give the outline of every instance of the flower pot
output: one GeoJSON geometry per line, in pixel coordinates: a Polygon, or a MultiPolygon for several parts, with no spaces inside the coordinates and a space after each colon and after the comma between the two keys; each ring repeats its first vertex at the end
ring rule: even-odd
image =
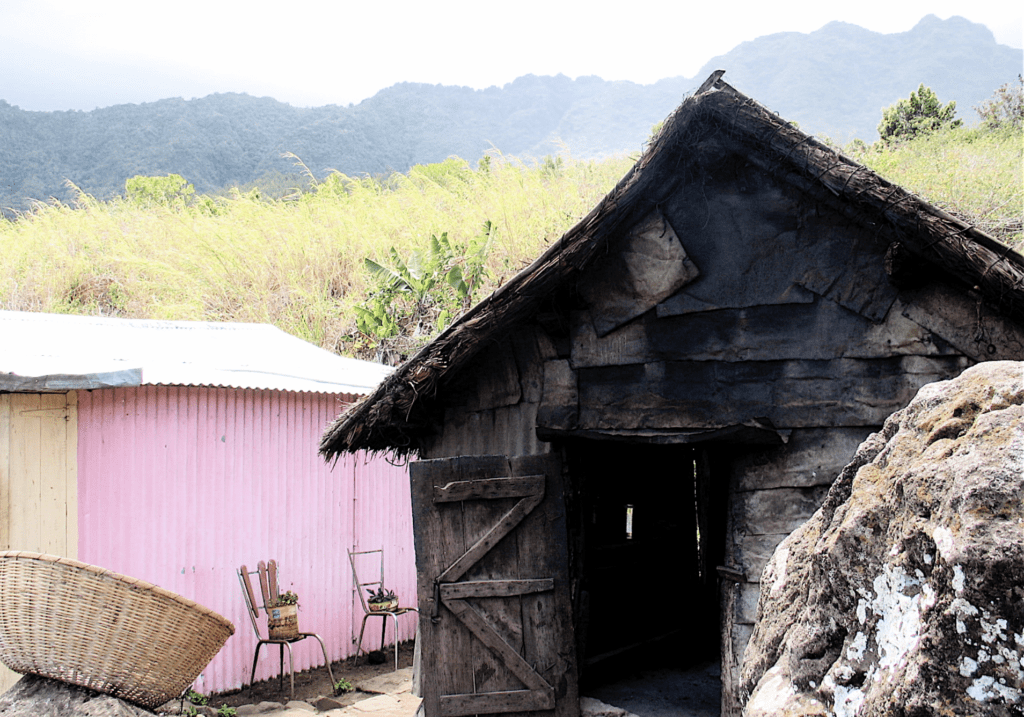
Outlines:
{"type": "Polygon", "coordinates": [[[397,598],[379,602],[369,601],[368,606],[371,612],[382,612],[394,609],[398,604],[397,598]]]}
{"type": "Polygon", "coordinates": [[[291,639],[299,637],[297,617],[297,604],[268,607],[268,630],[270,639],[291,639]]]}

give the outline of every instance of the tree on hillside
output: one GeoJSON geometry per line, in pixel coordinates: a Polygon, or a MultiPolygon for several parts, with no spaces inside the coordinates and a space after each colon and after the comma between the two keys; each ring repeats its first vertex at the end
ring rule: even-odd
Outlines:
{"type": "Polygon", "coordinates": [[[990,129],[999,129],[1005,127],[1010,127],[1019,130],[1024,126],[1024,76],[1018,74],[1018,81],[1007,83],[996,90],[992,97],[988,99],[975,109],[985,126],[990,129]]]}
{"type": "Polygon", "coordinates": [[[162,177],[137,175],[125,181],[125,192],[127,200],[142,207],[155,206],[184,206],[195,193],[194,187],[179,174],[171,174],[162,177]]]}
{"type": "Polygon", "coordinates": [[[956,104],[954,100],[943,106],[933,91],[922,83],[917,90],[911,93],[909,98],[899,100],[894,104],[884,109],[882,120],[877,129],[883,142],[912,139],[920,135],[927,134],[943,129],[952,129],[962,125],[962,120],[954,119],[956,104]]]}

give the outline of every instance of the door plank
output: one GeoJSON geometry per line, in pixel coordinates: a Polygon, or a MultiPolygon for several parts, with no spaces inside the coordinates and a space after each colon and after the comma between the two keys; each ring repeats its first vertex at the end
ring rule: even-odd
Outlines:
{"type": "MultiPolygon", "coordinates": [[[[473,689],[463,692],[478,694],[522,689],[522,682],[500,657],[474,636],[471,645],[471,661],[473,673],[473,689]]],[[[469,581],[484,581],[514,579],[520,578],[515,541],[502,537],[490,549],[479,554],[477,560],[467,562],[466,572],[458,579],[469,581]]],[[[472,546],[484,539],[518,503],[521,497],[509,497],[484,500],[471,499],[459,503],[463,513],[466,544],[472,546]]],[[[485,620],[492,630],[517,652],[522,652],[522,637],[520,597],[512,597],[487,599],[486,606],[475,605],[484,611],[485,620]]],[[[506,460],[505,473],[512,476],[506,460]]],[[[449,619],[458,624],[463,625],[450,614],[449,619]]]]}
{"type": "Polygon", "coordinates": [[[536,711],[553,709],[555,705],[554,692],[539,692],[528,690],[518,690],[480,694],[445,695],[441,699],[441,716],[446,717],[458,717],[464,715],[536,711]]]}
{"type": "MultiPolygon", "coordinates": [[[[440,603],[440,597],[436,590],[436,576],[466,551],[461,504],[434,505],[433,488],[463,477],[466,471],[466,462],[460,459],[416,461],[410,467],[419,607],[422,677],[420,681],[425,716],[436,717],[440,714],[440,695],[468,693],[474,690],[472,666],[466,658],[471,655],[473,636],[459,621],[448,618],[440,603]]],[[[490,464],[491,475],[498,474],[504,464],[490,464]]]]}
{"type": "Polygon", "coordinates": [[[445,583],[440,586],[440,593],[443,600],[460,599],[471,597],[504,597],[549,591],[554,589],[554,579],[529,579],[527,580],[487,580],[467,581],[455,583],[445,583]]]}
{"type": "Polygon", "coordinates": [[[523,656],[554,688],[558,696],[554,717],[578,717],[579,713],[574,634],[572,628],[572,610],[569,593],[568,540],[565,505],[563,499],[562,465],[557,455],[539,455],[512,458],[512,473],[544,473],[547,477],[546,490],[550,498],[532,513],[516,533],[520,563],[529,567],[529,576],[544,576],[553,579],[555,589],[550,593],[535,593],[522,596],[522,618],[525,650],[523,656]]]}
{"type": "Polygon", "coordinates": [[[532,495],[543,494],[544,486],[544,475],[533,476],[485,479],[459,482],[453,481],[444,486],[434,486],[434,503],[470,500],[479,500],[522,497],[532,495]]]}

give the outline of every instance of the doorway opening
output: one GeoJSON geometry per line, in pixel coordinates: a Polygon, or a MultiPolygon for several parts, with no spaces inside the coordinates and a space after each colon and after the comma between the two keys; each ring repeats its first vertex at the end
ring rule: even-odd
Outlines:
{"type": "Polygon", "coordinates": [[[671,692],[670,684],[691,681],[695,670],[704,675],[704,689],[715,689],[714,705],[717,709],[720,682],[716,683],[720,652],[720,599],[716,566],[724,563],[726,527],[727,479],[712,467],[717,463],[708,448],[689,445],[661,445],[580,439],[567,445],[566,454],[572,489],[569,502],[573,573],[580,585],[574,597],[581,694],[589,696],[613,695],[615,683],[628,682],[631,693],[642,689],[645,678],[658,693],[671,692]]]}

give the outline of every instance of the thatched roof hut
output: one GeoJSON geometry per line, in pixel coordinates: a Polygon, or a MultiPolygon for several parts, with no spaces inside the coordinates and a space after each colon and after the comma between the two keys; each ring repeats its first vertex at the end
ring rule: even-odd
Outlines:
{"type": "Polygon", "coordinates": [[[723,714],[739,714],[738,667],[754,621],[761,570],[780,541],[813,513],[860,443],[927,383],[952,377],[978,361],[1024,358],[1024,257],[982,231],[926,202],[799,130],[721,80],[717,72],[671,115],[639,161],[606,198],[537,260],[447,329],[326,430],[320,449],[325,458],[361,449],[419,455],[410,466],[416,536],[421,646],[424,675],[426,716],[540,710],[576,714],[578,674],[641,645],[646,655],[666,632],[686,624],[689,654],[721,660],[723,714]],[[636,586],[655,581],[679,618],[664,625],[629,605],[636,586]]]}
{"type": "Polygon", "coordinates": [[[555,291],[574,281],[605,248],[608,240],[655,208],[699,159],[700,145],[709,134],[726,133],[738,143],[751,163],[816,199],[825,202],[876,234],[878,241],[892,247],[887,268],[892,275],[914,271],[942,273],[981,297],[1001,314],[1024,321],[1024,257],[991,236],[914,195],[812,137],[728,85],[717,72],[666,120],[660,133],[632,169],[599,205],[529,266],[473,308],[379,385],[376,391],[336,421],[323,436],[320,452],[327,457],[359,449],[404,453],[415,451],[438,423],[431,410],[445,382],[514,323],[532,315],[555,291]]]}

